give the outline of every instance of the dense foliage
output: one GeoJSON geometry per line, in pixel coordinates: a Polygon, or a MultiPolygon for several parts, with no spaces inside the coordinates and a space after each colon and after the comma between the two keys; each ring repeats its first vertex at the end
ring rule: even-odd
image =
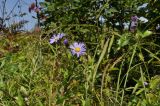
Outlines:
{"type": "Polygon", "coordinates": [[[154,0],[152,1],[146,0],[68,0],[46,0],[40,3],[42,9],[38,12],[47,18],[41,22],[42,33],[37,35],[25,36],[19,35],[11,39],[7,37],[0,38],[2,49],[0,53],[0,67],[1,71],[0,92],[1,97],[0,104],[10,106],[15,105],[25,106],[23,105],[34,106],[150,106],[160,106],[160,77],[159,73],[160,65],[160,52],[159,33],[160,29],[159,24],[159,14],[160,0],[154,0]]]}

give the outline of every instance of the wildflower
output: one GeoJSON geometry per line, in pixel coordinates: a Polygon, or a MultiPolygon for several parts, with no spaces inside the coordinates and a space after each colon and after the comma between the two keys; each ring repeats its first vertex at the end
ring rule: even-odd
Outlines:
{"type": "Polygon", "coordinates": [[[143,23],[147,23],[148,21],[148,19],[144,17],[140,17],[139,20],[143,23]]]}
{"type": "Polygon", "coordinates": [[[57,41],[61,38],[57,35],[55,34],[51,37],[50,41],[50,45],[51,44],[55,42],[59,42],[57,41]]]}
{"type": "Polygon", "coordinates": [[[129,29],[131,32],[135,32],[136,29],[138,25],[138,17],[136,16],[132,16],[131,19],[131,21],[129,29]]]}
{"type": "Polygon", "coordinates": [[[68,45],[68,39],[66,39],[63,41],[64,45],[68,45]]]}
{"type": "Polygon", "coordinates": [[[63,33],[58,33],[57,36],[58,34],[59,38],[62,38],[66,35],[63,33]]]}
{"type": "Polygon", "coordinates": [[[86,52],[86,48],[84,43],[79,43],[75,42],[71,45],[70,46],[71,52],[74,56],[76,53],[77,57],[78,57],[85,54],[86,52]]]}
{"type": "Polygon", "coordinates": [[[138,17],[136,16],[132,16],[131,19],[131,21],[137,22],[138,21],[138,17]]]}
{"type": "Polygon", "coordinates": [[[64,36],[66,35],[63,33],[57,33],[59,34],[55,34],[51,37],[50,41],[50,45],[51,44],[55,42],[57,43],[59,39],[60,39],[64,36]]]}
{"type": "Polygon", "coordinates": [[[137,23],[135,22],[131,22],[130,29],[131,32],[135,32],[137,25],[137,23]]]}

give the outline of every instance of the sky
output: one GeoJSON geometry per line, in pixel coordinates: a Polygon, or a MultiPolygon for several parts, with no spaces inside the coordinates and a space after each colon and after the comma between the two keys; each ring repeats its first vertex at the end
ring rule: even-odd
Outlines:
{"type": "MultiPolygon", "coordinates": [[[[30,13],[28,11],[28,7],[29,7],[31,3],[35,2],[35,0],[7,0],[6,5],[6,16],[4,17],[9,16],[7,15],[11,12],[10,16],[12,17],[8,22],[7,20],[7,25],[11,24],[11,23],[20,21],[21,20],[25,20],[29,21],[25,26],[23,29],[26,30],[32,30],[34,27],[37,21],[37,20],[32,18],[32,16],[36,16],[36,14],[34,12],[30,13]],[[15,14],[24,13],[24,12],[28,14],[27,15],[23,17],[13,17],[15,14]],[[14,10],[12,13],[11,11],[17,2],[18,1],[20,1],[14,10]],[[18,8],[18,6],[19,4],[20,8],[18,8]]],[[[0,17],[2,17],[2,1],[3,1],[5,0],[0,0],[0,17]]],[[[45,0],[38,0],[38,2],[42,2],[45,0]]]]}
{"type": "MultiPolygon", "coordinates": [[[[28,9],[31,3],[35,2],[35,0],[7,0],[6,6],[6,10],[7,14],[9,14],[11,10],[12,10],[14,6],[17,2],[18,1],[20,1],[18,5],[20,6],[20,8],[17,7],[19,6],[17,6],[11,14],[10,16],[14,16],[15,14],[19,14],[19,12],[25,13],[23,12],[27,13],[27,15],[23,17],[14,17],[12,18],[8,21],[7,22],[8,25],[14,22],[17,22],[21,20],[25,20],[29,21],[25,26],[23,29],[26,30],[32,30],[34,27],[37,21],[37,20],[32,18],[32,16],[36,16],[36,14],[34,12],[30,13],[29,14],[28,9]]],[[[0,0],[0,18],[2,15],[2,1],[3,1],[5,0],[0,0]]],[[[145,8],[147,5],[147,3],[143,4],[143,5],[138,7],[138,9],[145,8]]],[[[143,21],[144,21],[145,18],[143,17],[138,18],[143,21]]],[[[38,2],[42,2],[45,0],[38,0],[38,2]]],[[[101,18],[104,22],[103,17],[101,17],[101,18]]],[[[146,20],[148,21],[147,18],[146,20]]]]}

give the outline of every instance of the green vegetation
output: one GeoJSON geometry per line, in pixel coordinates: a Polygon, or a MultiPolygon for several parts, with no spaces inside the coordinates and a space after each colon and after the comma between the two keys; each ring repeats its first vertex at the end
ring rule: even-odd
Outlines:
{"type": "Polygon", "coordinates": [[[157,27],[159,23],[159,12],[158,12],[160,4],[158,0],[151,1],[147,0],[119,0],[121,1],[113,0],[74,0],[70,1],[56,0],[47,0],[39,4],[44,8],[40,12],[47,17],[45,21],[40,23],[41,27],[41,33],[22,33],[15,35],[7,35],[7,34],[0,36],[0,105],[5,106],[159,106],[160,104],[160,58],[159,27],[157,27]],[[144,17],[148,19],[148,21],[144,22],[137,17],[144,17]],[[130,24],[129,28],[125,28],[125,24],[130,24]],[[139,7],[147,2],[146,7],[139,7]],[[82,42],[78,45],[73,42],[82,42]]]}

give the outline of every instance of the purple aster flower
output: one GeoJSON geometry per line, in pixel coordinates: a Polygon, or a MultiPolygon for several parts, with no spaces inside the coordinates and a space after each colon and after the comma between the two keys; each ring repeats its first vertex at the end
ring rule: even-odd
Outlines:
{"type": "Polygon", "coordinates": [[[130,25],[130,30],[131,32],[135,32],[136,28],[138,23],[133,21],[132,21],[130,25]]]}
{"type": "Polygon", "coordinates": [[[60,37],[58,38],[62,38],[66,35],[63,33],[59,33],[56,35],[60,37]]]}
{"type": "Polygon", "coordinates": [[[131,17],[131,21],[137,22],[138,21],[138,17],[136,15],[131,17]]]}
{"type": "Polygon", "coordinates": [[[84,43],[79,43],[75,42],[71,45],[70,46],[71,52],[73,55],[77,55],[77,57],[78,57],[85,54],[86,52],[86,47],[84,43]]]}
{"type": "Polygon", "coordinates": [[[55,34],[51,37],[50,41],[50,45],[51,44],[55,42],[59,42],[58,41],[60,38],[60,36],[55,34]]]}
{"type": "Polygon", "coordinates": [[[63,33],[57,33],[59,34],[55,34],[51,37],[50,41],[50,45],[51,44],[55,42],[57,43],[59,39],[64,38],[62,37],[66,35],[63,33]]]}
{"type": "Polygon", "coordinates": [[[68,45],[68,39],[66,39],[62,42],[66,45],[68,45]]]}
{"type": "Polygon", "coordinates": [[[132,16],[131,19],[131,21],[129,29],[131,32],[135,32],[138,25],[138,17],[136,16],[132,16]]]}

